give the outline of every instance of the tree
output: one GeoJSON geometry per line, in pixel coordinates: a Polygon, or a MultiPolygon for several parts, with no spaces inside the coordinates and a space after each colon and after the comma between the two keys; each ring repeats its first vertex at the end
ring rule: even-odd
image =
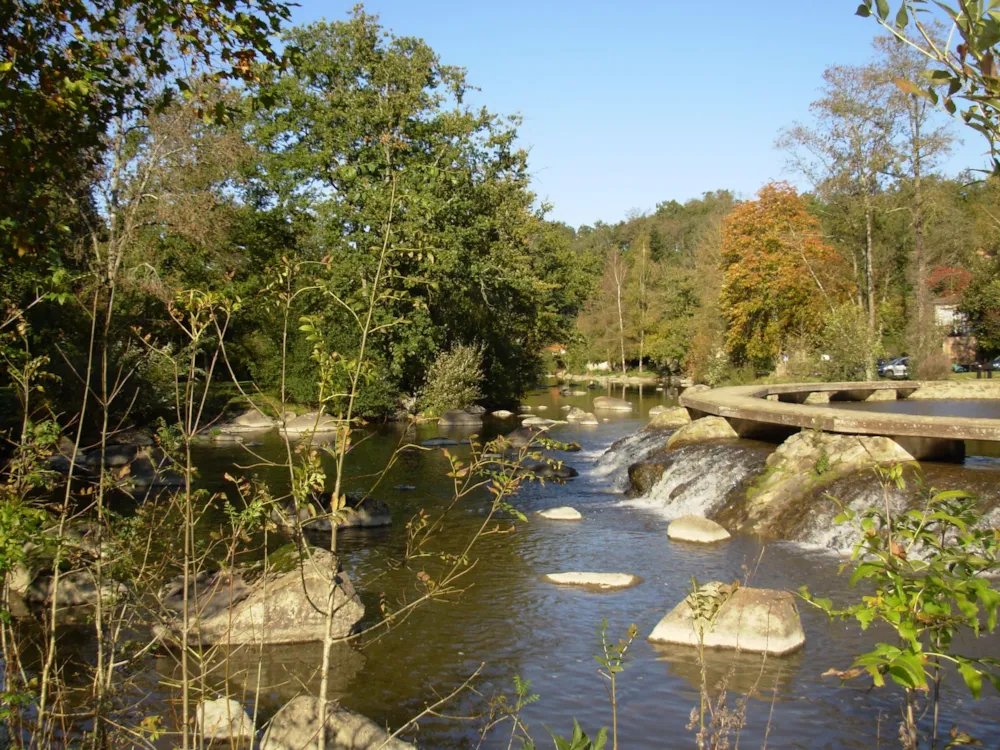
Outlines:
{"type": "MultiPolygon", "coordinates": [[[[832,66],[824,72],[823,96],[810,106],[817,123],[813,128],[797,125],[785,131],[779,139],[779,145],[789,151],[793,166],[810,179],[823,196],[850,195],[856,200],[863,218],[864,236],[860,251],[861,262],[856,264],[858,287],[864,290],[863,301],[867,315],[870,340],[876,339],[877,317],[876,269],[874,261],[876,201],[886,176],[898,161],[895,145],[901,122],[902,113],[890,87],[876,69],[868,67],[832,66]]],[[[874,357],[870,357],[866,376],[874,378],[874,357]]]]}
{"type": "Polygon", "coordinates": [[[972,277],[962,295],[959,309],[968,316],[971,330],[976,337],[979,350],[986,358],[1000,354],[1000,263],[996,257],[982,257],[976,264],[972,277]]]}
{"type": "MultiPolygon", "coordinates": [[[[896,171],[897,178],[908,182],[912,194],[910,210],[913,244],[912,259],[910,265],[911,286],[915,299],[916,316],[912,316],[909,350],[916,356],[917,364],[931,355],[935,339],[930,334],[933,328],[933,311],[929,292],[928,277],[930,261],[926,242],[927,202],[925,177],[933,172],[938,159],[950,150],[951,137],[946,127],[934,125],[931,119],[932,106],[930,101],[914,92],[894,87],[894,105],[905,114],[898,151],[900,159],[896,171]]],[[[883,71],[887,84],[899,80],[917,80],[929,71],[929,61],[911,47],[891,37],[880,37],[874,42],[880,58],[873,64],[883,71]]],[[[928,33],[936,31],[928,28],[928,33]]]]}
{"type": "Polygon", "coordinates": [[[844,298],[845,288],[841,262],[833,249],[819,237],[819,221],[809,214],[803,201],[791,186],[783,183],[769,183],[758,192],[757,199],[739,204],[723,223],[721,253],[724,280],[720,297],[720,306],[727,326],[725,347],[734,363],[771,367],[790,336],[818,331],[823,314],[844,298]]]}
{"type": "Polygon", "coordinates": [[[299,50],[288,69],[265,78],[255,93],[273,104],[256,111],[248,132],[262,154],[254,181],[269,203],[292,214],[307,212],[316,218],[299,250],[300,259],[326,264],[327,284],[302,299],[310,314],[321,315],[335,350],[349,354],[354,343],[336,336],[353,325],[346,302],[370,284],[380,265],[367,240],[391,204],[395,205],[384,297],[377,309],[369,353],[377,365],[363,399],[366,414],[391,412],[396,393],[418,391],[436,354],[463,345],[482,345],[485,399],[504,403],[521,396],[539,375],[541,348],[560,334],[578,304],[560,285],[571,258],[562,242],[546,228],[529,187],[527,152],[516,145],[516,120],[462,104],[467,86],[464,70],[444,63],[422,40],[388,35],[375,17],[358,8],[347,21],[313,24],[291,30],[285,42],[299,50]]]}
{"type": "Polygon", "coordinates": [[[45,3],[3,0],[0,7],[0,173],[6,196],[0,211],[0,249],[5,257],[35,254],[64,242],[63,234],[75,225],[75,196],[86,193],[85,182],[104,154],[108,130],[117,119],[135,120],[181,96],[191,98],[188,79],[192,65],[211,66],[217,80],[232,78],[250,82],[258,73],[258,59],[276,63],[279,55],[272,49],[270,36],[290,14],[286,3],[275,0],[244,0],[224,3],[126,2],[119,0],[57,0],[45,3]]]}

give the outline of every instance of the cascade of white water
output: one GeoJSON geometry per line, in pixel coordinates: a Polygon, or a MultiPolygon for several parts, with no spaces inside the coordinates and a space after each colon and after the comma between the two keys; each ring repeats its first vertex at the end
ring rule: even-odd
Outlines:
{"type": "Polygon", "coordinates": [[[630,465],[645,460],[665,446],[670,433],[654,430],[643,430],[615,442],[598,458],[589,473],[596,478],[608,477],[612,490],[623,491],[628,487],[627,469],[630,465]]]}
{"type": "Polygon", "coordinates": [[[703,444],[683,447],[671,453],[663,474],[654,486],[643,496],[626,501],[628,505],[650,509],[670,519],[689,514],[710,517],[725,505],[732,493],[742,489],[744,482],[763,468],[765,456],[762,451],[731,444],[703,444]]]}

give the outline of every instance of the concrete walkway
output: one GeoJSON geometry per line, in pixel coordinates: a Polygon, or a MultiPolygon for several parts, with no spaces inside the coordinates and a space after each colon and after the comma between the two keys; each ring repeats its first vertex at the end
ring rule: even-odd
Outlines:
{"type": "MultiPolygon", "coordinates": [[[[920,397],[921,388],[940,394],[937,398],[962,399],[961,383],[941,389],[943,384],[915,381],[879,382],[811,383],[743,386],[714,389],[680,396],[681,404],[689,410],[693,419],[708,415],[724,416],[742,438],[781,439],[802,429],[820,430],[824,432],[891,437],[916,458],[955,460],[964,456],[964,440],[1000,442],[1000,420],[981,418],[923,416],[838,409],[836,401],[861,401],[893,395],[885,392],[894,390],[896,398],[920,397]],[[810,394],[824,394],[823,398],[829,397],[830,404],[809,404],[810,394]]],[[[982,387],[977,387],[972,398],[984,398],[982,387]]],[[[997,383],[995,398],[1000,399],[1000,383],[997,383]]]]}

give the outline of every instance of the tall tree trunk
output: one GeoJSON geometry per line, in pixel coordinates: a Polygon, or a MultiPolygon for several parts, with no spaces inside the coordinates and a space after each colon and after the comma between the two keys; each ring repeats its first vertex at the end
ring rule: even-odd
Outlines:
{"type": "Polygon", "coordinates": [[[868,342],[865,369],[865,376],[867,380],[873,380],[875,376],[875,365],[874,346],[876,339],[876,326],[875,285],[873,262],[873,213],[870,188],[866,188],[865,209],[866,235],[865,266],[867,293],[868,333],[868,342]]]}
{"type": "Polygon", "coordinates": [[[928,334],[931,323],[930,293],[927,284],[928,273],[924,237],[924,210],[922,190],[921,140],[920,103],[914,94],[911,103],[911,153],[914,193],[913,221],[914,235],[914,258],[917,313],[916,350],[919,365],[921,360],[928,355],[928,334]]]}
{"type": "Polygon", "coordinates": [[[621,357],[622,370],[623,378],[626,372],[625,346],[624,327],[624,322],[622,300],[623,274],[619,273],[620,269],[617,265],[615,269],[616,292],[619,329],[619,334],[621,357]]]}

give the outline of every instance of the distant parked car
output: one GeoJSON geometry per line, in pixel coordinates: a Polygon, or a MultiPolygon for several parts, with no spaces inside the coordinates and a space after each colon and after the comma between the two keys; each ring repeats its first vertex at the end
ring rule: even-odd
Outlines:
{"type": "Polygon", "coordinates": [[[909,373],[908,367],[910,359],[910,356],[897,358],[893,360],[885,366],[883,373],[885,377],[900,379],[904,379],[908,377],[909,373]]]}
{"type": "Polygon", "coordinates": [[[1000,356],[999,356],[987,364],[989,368],[995,371],[1000,371],[1000,356]]]}
{"type": "Polygon", "coordinates": [[[959,363],[953,363],[952,366],[952,373],[969,373],[969,368],[967,365],[959,363]]]}
{"type": "Polygon", "coordinates": [[[877,360],[877,372],[880,377],[885,377],[885,369],[887,365],[892,361],[888,359],[881,358],[877,360]]]}

